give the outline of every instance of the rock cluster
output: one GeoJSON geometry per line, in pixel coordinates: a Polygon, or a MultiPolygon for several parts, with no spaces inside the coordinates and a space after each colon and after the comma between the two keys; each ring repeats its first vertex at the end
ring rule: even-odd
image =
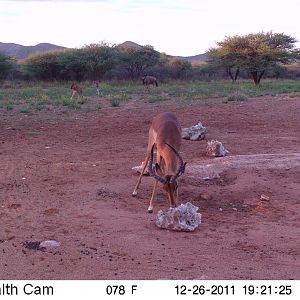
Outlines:
{"type": "Polygon", "coordinates": [[[164,212],[161,209],[158,213],[156,219],[156,225],[160,228],[178,231],[194,231],[201,223],[201,214],[197,212],[199,208],[188,202],[186,204],[182,204],[175,208],[170,208],[168,211],[164,212]]]}

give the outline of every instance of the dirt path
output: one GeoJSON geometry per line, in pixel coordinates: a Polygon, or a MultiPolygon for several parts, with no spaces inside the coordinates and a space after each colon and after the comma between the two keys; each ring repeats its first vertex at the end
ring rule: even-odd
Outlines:
{"type": "Polygon", "coordinates": [[[27,116],[20,114],[0,117],[0,219],[0,278],[5,279],[300,279],[300,244],[299,237],[300,215],[300,99],[279,97],[272,98],[265,97],[234,104],[212,103],[181,106],[166,102],[156,105],[145,104],[137,106],[130,104],[124,107],[105,109],[95,112],[56,115],[42,112],[27,116]],[[152,119],[160,110],[168,110],[177,113],[183,127],[194,125],[200,120],[209,130],[206,140],[219,139],[230,152],[229,157],[213,159],[205,157],[206,141],[194,142],[183,140],[182,155],[188,163],[185,174],[180,181],[180,199],[182,203],[189,201],[199,207],[204,223],[193,233],[172,232],[158,229],[155,225],[155,217],[158,210],[168,208],[166,196],[160,188],[153,214],[146,214],[153,181],[149,176],[144,178],[137,198],[130,197],[138,176],[131,169],[144,159],[147,140],[147,133],[152,119]],[[62,246],[37,250],[29,243],[52,239],[60,241],[62,246]],[[262,200],[260,195],[266,195],[270,200],[262,200]]]}

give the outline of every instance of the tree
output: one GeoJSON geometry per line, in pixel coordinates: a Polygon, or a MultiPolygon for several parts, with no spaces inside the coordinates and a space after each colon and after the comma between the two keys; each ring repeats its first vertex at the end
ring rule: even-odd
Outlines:
{"type": "Polygon", "coordinates": [[[87,75],[89,79],[96,80],[102,79],[104,75],[113,68],[116,62],[116,53],[114,45],[111,47],[107,44],[103,42],[99,44],[92,44],[85,46],[82,50],[83,56],[82,58],[86,65],[88,74],[87,75]]]}
{"type": "Polygon", "coordinates": [[[277,64],[288,64],[296,61],[300,56],[300,49],[295,48],[296,39],[282,33],[263,32],[259,33],[248,34],[244,36],[240,36],[226,37],[224,41],[217,43],[218,47],[216,48],[211,48],[208,52],[210,62],[227,68],[227,72],[231,77],[233,81],[236,80],[238,74],[241,68],[242,68],[250,73],[253,79],[255,84],[259,84],[267,69],[272,68],[277,64]],[[233,68],[235,68],[235,77],[232,73],[233,68]]]}
{"type": "Polygon", "coordinates": [[[236,38],[226,45],[222,47],[216,48],[210,48],[206,54],[207,54],[208,60],[207,62],[208,64],[207,68],[212,70],[223,69],[224,69],[234,83],[236,81],[240,72],[241,65],[235,52],[236,46],[239,42],[240,41],[236,38]]]}
{"type": "Polygon", "coordinates": [[[126,70],[130,77],[132,79],[136,78],[145,73],[147,69],[158,64],[160,60],[160,56],[159,52],[155,51],[153,47],[151,46],[131,47],[133,46],[120,46],[119,49],[119,59],[120,65],[126,70]]]}
{"type": "Polygon", "coordinates": [[[173,77],[177,79],[186,79],[190,71],[192,70],[192,66],[190,62],[186,60],[178,58],[174,58],[169,62],[173,75],[173,77]]]}
{"type": "Polygon", "coordinates": [[[62,79],[67,80],[75,80],[80,81],[85,79],[96,80],[102,79],[105,74],[112,69],[115,64],[116,60],[116,55],[114,46],[110,48],[109,44],[101,43],[99,44],[91,44],[79,49],[73,49],[66,51],[62,53],[59,59],[60,71],[60,75],[62,79]]]}
{"type": "Polygon", "coordinates": [[[0,80],[1,80],[5,79],[14,68],[15,67],[15,63],[14,59],[8,56],[1,53],[0,54],[0,80]]]}
{"type": "Polygon", "coordinates": [[[60,52],[58,51],[52,51],[54,52],[50,52],[40,53],[34,54],[27,58],[24,63],[24,67],[25,71],[29,76],[39,80],[54,80],[59,78],[60,71],[59,68],[59,58],[60,52]]]}
{"type": "Polygon", "coordinates": [[[268,72],[268,77],[275,78],[277,79],[282,78],[287,76],[288,70],[286,66],[282,64],[277,64],[271,68],[267,70],[268,72]]]}
{"type": "Polygon", "coordinates": [[[59,70],[59,75],[60,79],[67,80],[72,80],[81,81],[86,78],[86,77],[88,71],[87,66],[82,58],[83,57],[83,53],[82,49],[70,49],[72,50],[68,50],[61,53],[58,60],[59,70]]]}

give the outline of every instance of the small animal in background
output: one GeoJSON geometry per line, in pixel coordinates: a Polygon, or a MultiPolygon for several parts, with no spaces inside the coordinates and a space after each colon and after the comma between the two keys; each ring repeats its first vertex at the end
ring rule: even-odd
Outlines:
{"type": "Polygon", "coordinates": [[[83,96],[83,92],[82,88],[81,88],[77,85],[73,83],[71,86],[71,93],[72,91],[71,99],[73,99],[75,95],[76,96],[79,98],[81,98],[83,96]]]}
{"type": "Polygon", "coordinates": [[[158,85],[156,77],[147,75],[145,75],[141,78],[142,80],[144,85],[149,86],[147,85],[152,84],[154,87],[154,83],[157,87],[158,85]]]}
{"type": "Polygon", "coordinates": [[[96,91],[99,98],[100,96],[100,92],[101,94],[100,87],[100,82],[98,81],[96,82],[95,83],[96,91]]]}

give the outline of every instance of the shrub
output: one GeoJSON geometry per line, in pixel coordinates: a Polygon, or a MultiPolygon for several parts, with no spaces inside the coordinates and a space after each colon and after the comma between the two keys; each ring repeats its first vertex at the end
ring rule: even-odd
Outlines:
{"type": "Polygon", "coordinates": [[[240,102],[248,100],[248,98],[244,93],[237,91],[233,93],[228,96],[227,97],[225,102],[240,102]]]}

